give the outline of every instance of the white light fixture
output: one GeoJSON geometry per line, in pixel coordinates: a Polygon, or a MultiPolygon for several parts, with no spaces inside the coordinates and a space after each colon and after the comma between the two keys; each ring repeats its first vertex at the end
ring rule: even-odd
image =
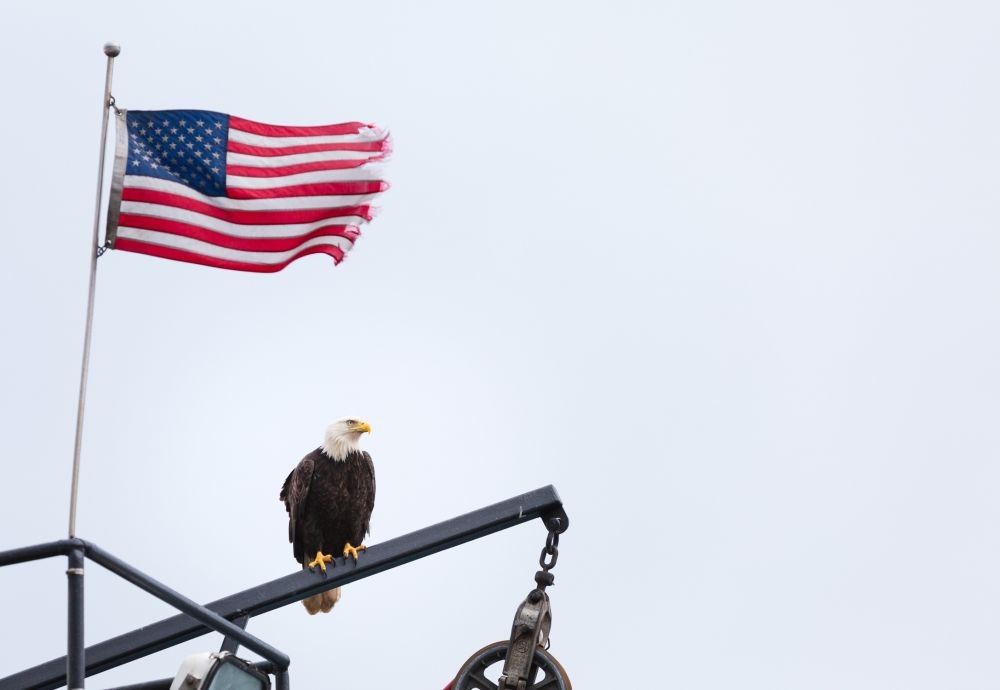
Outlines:
{"type": "Polygon", "coordinates": [[[189,656],[182,663],[171,685],[169,690],[270,690],[270,681],[267,675],[258,670],[251,664],[227,652],[206,652],[189,656]]]}

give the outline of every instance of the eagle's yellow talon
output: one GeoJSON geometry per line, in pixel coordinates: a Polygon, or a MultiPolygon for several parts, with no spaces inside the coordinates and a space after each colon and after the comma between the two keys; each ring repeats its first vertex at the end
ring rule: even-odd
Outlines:
{"type": "Polygon", "coordinates": [[[326,570],[326,563],[332,563],[333,559],[332,555],[323,554],[322,551],[317,551],[316,558],[307,565],[311,568],[318,566],[325,574],[326,570]]]}
{"type": "Polygon", "coordinates": [[[347,556],[352,556],[356,563],[358,560],[358,551],[362,551],[367,548],[363,545],[359,545],[356,547],[352,546],[349,542],[344,545],[343,554],[346,560],[347,556]]]}

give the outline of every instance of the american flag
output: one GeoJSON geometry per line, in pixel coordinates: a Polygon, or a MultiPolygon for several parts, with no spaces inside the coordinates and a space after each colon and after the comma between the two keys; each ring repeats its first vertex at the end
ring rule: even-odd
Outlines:
{"type": "Polygon", "coordinates": [[[190,110],[120,111],[117,117],[117,144],[107,226],[107,243],[111,248],[235,270],[275,273],[305,254],[325,253],[339,263],[360,234],[359,227],[373,218],[372,200],[389,186],[379,175],[377,163],[390,153],[387,134],[371,125],[356,122],[310,127],[268,125],[212,111],[190,110]]]}

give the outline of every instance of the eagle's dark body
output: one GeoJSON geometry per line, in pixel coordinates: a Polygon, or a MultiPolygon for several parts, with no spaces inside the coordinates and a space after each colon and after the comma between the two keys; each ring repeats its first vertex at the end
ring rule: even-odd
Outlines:
{"type": "Polygon", "coordinates": [[[292,544],[295,559],[305,567],[318,552],[339,555],[346,544],[360,545],[369,530],[370,518],[373,509],[376,485],[373,462],[368,452],[357,450],[350,451],[343,460],[335,460],[318,448],[303,458],[285,480],[280,493],[289,516],[289,540],[292,544]]]}

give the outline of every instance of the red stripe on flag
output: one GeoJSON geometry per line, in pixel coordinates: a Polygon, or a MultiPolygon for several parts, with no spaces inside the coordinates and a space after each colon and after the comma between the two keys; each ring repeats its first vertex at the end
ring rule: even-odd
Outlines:
{"type": "Polygon", "coordinates": [[[372,152],[378,154],[388,151],[390,144],[384,139],[378,141],[318,144],[308,144],[280,147],[265,147],[246,144],[240,142],[230,141],[227,149],[229,153],[237,153],[265,157],[269,157],[331,151],[343,151],[372,152]]]}
{"type": "Polygon", "coordinates": [[[242,165],[227,165],[227,174],[236,176],[257,177],[277,177],[315,171],[350,169],[360,167],[370,162],[370,160],[362,159],[358,160],[334,160],[320,161],[270,168],[265,168],[242,165]]]}
{"type": "Polygon", "coordinates": [[[286,237],[247,238],[227,234],[195,225],[167,219],[124,213],[120,215],[119,227],[126,227],[158,231],[199,240],[225,248],[247,251],[287,251],[295,248],[311,238],[322,236],[333,236],[345,238],[353,243],[360,235],[360,230],[354,226],[334,225],[325,226],[301,235],[286,237]]]}
{"type": "Polygon", "coordinates": [[[372,128],[372,125],[359,122],[351,122],[319,126],[283,126],[273,125],[251,121],[246,119],[230,115],[230,127],[246,132],[265,136],[280,137],[338,135],[358,134],[363,128],[372,128]]]}
{"type": "Polygon", "coordinates": [[[372,181],[360,181],[317,183],[297,185],[266,189],[228,188],[228,196],[233,199],[259,199],[307,196],[348,195],[360,195],[378,193],[386,190],[389,186],[387,182],[376,180],[372,181]]]}
{"type": "Polygon", "coordinates": [[[115,247],[119,249],[179,261],[233,270],[269,273],[278,272],[294,261],[306,255],[321,253],[331,256],[337,265],[344,259],[344,252],[335,246],[329,245],[323,245],[306,248],[286,261],[275,264],[262,264],[242,262],[216,258],[160,245],[122,238],[118,238],[115,247]]]}
{"type": "Polygon", "coordinates": [[[360,216],[369,221],[373,218],[372,207],[368,205],[345,206],[326,208],[291,210],[231,210],[218,207],[186,197],[156,190],[126,187],[122,194],[123,201],[146,202],[190,210],[233,223],[245,225],[289,224],[307,223],[347,216],[360,216]]]}

